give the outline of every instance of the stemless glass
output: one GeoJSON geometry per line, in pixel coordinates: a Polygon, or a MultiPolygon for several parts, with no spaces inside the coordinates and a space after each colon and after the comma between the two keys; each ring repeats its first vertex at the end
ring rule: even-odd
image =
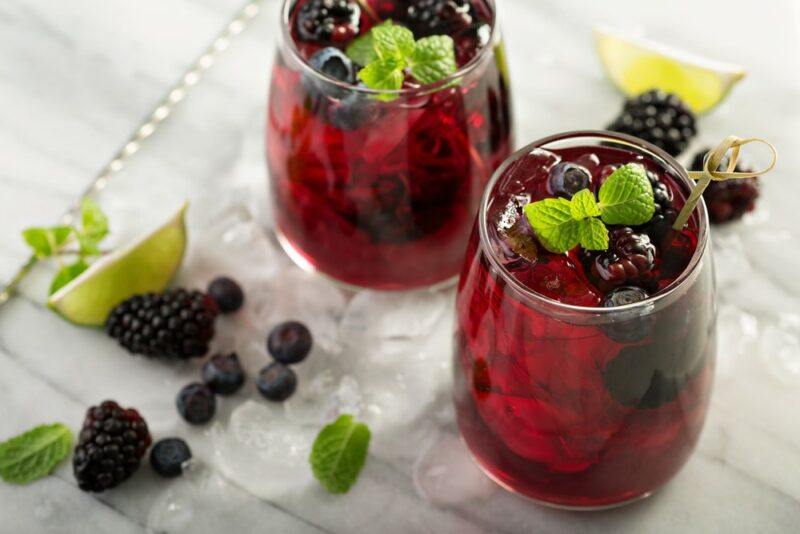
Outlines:
{"type": "Polygon", "coordinates": [[[454,397],[459,428],[468,447],[485,472],[504,487],[546,504],[577,509],[591,509],[619,505],[648,495],[675,475],[693,451],[705,419],[712,386],[716,353],[716,320],[715,288],[706,206],[701,203],[692,218],[698,244],[688,266],[667,289],[644,301],[612,309],[569,305],[544,297],[522,284],[504,268],[488,228],[487,215],[506,175],[512,174],[515,162],[536,148],[589,147],[615,147],[638,153],[666,170],[687,196],[693,184],[682,167],[666,153],[645,142],[617,134],[588,132],[563,134],[535,142],[510,158],[496,173],[488,185],[468,250],[457,293],[457,328],[454,353],[454,397]]]}
{"type": "Polygon", "coordinates": [[[511,152],[512,138],[508,82],[493,0],[478,0],[474,3],[487,14],[491,30],[483,36],[488,44],[456,73],[436,84],[381,92],[345,84],[312,69],[299,50],[290,30],[296,0],[284,0],[282,38],[272,74],[267,127],[267,156],[274,200],[278,236],[287,253],[302,267],[319,272],[347,285],[384,290],[397,290],[437,285],[455,277],[460,269],[473,218],[477,212],[483,188],[493,172],[511,152]]]}

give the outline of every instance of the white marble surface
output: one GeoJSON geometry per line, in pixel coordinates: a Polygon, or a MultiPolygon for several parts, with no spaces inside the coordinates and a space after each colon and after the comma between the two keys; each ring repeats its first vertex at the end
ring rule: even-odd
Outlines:
{"type": "MultiPolygon", "coordinates": [[[[218,348],[237,348],[252,371],[264,363],[263,337],[270,325],[290,315],[310,322],[320,346],[301,370],[300,394],[284,407],[265,406],[251,391],[224,402],[214,427],[195,431],[179,421],[172,404],[177,389],[197,376],[198,364],[176,366],[129,357],[99,332],[77,328],[58,319],[41,305],[49,270],[39,267],[13,302],[0,312],[0,439],[42,422],[63,421],[78,429],[86,407],[109,396],[142,409],[156,437],[186,436],[200,461],[198,469],[179,481],[163,482],[144,467],[127,485],[96,498],[79,492],[66,463],[51,477],[23,488],[0,483],[0,533],[283,532],[500,532],[795,532],[800,518],[800,432],[796,413],[800,397],[800,239],[795,206],[800,200],[796,135],[800,127],[800,9],[794,0],[755,2],[677,1],[505,0],[502,10],[513,81],[520,143],[556,131],[603,126],[615,113],[621,99],[604,78],[591,46],[590,29],[595,24],[621,26],[717,58],[744,64],[751,75],[720,108],[700,120],[702,142],[710,143],[729,133],[768,137],[782,151],[779,169],[768,178],[759,211],[744,222],[716,232],[721,312],[720,364],[710,416],[698,450],[681,473],[662,492],[641,504],[602,513],[576,514],[541,508],[496,488],[472,468],[455,436],[449,399],[450,293],[383,296],[367,293],[353,297],[294,269],[259,228],[268,223],[261,125],[277,22],[277,0],[266,0],[264,12],[99,199],[110,213],[117,241],[156,220],[184,198],[191,198],[192,247],[181,281],[198,285],[222,270],[243,279],[252,298],[242,317],[224,322],[218,348]],[[339,408],[357,412],[376,431],[370,458],[357,486],[346,496],[329,496],[310,480],[304,458],[310,434],[339,408]]],[[[18,232],[25,226],[53,222],[239,5],[237,0],[101,0],[0,0],[0,279],[9,276],[26,255],[18,232]]]]}

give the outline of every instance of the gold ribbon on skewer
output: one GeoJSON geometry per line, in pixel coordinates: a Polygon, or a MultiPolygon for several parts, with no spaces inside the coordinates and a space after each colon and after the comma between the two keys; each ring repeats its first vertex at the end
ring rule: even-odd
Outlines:
{"type": "Polygon", "coordinates": [[[676,219],[672,229],[679,231],[684,227],[705,190],[712,181],[723,181],[733,179],[743,179],[761,176],[771,171],[777,163],[777,150],[772,144],[762,138],[741,138],[731,135],[723,139],[718,146],[709,152],[704,159],[703,169],[699,171],[688,171],[689,177],[697,181],[683,208],[676,219]],[[770,149],[772,156],[771,162],[765,169],[752,172],[739,172],[735,171],[740,152],[742,146],[754,142],[764,144],[770,149]],[[732,151],[727,166],[723,171],[718,169],[728,151],[732,151]]]}

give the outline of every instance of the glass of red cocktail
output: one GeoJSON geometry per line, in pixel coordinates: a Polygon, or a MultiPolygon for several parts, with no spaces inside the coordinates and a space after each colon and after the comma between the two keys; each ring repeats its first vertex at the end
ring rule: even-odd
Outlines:
{"type": "Polygon", "coordinates": [[[454,366],[454,396],[460,432],[484,472],[506,488],[546,504],[583,510],[617,505],[649,495],[675,475],[691,454],[704,423],[712,387],[715,356],[715,288],[705,205],[700,203],[682,231],[670,229],[693,185],[683,168],[667,154],[642,140],[607,132],[566,133],[540,140],[517,152],[496,172],[485,193],[458,287],[454,366]],[[653,187],[655,210],[650,221],[634,227],[608,226],[610,245],[607,251],[585,251],[580,246],[561,254],[545,251],[522,212],[525,204],[587,188],[595,192],[614,170],[630,162],[643,166],[653,187]]]}
{"type": "Polygon", "coordinates": [[[392,0],[284,0],[283,35],[272,74],[267,127],[267,155],[275,206],[277,231],[284,248],[297,263],[348,285],[377,289],[398,290],[441,284],[457,275],[483,188],[495,169],[510,154],[512,143],[508,82],[493,0],[449,0],[442,2],[392,0]],[[367,88],[339,64],[322,72],[313,65],[315,54],[328,47],[346,50],[352,41],[387,19],[413,29],[417,38],[436,32],[451,36],[455,43],[457,71],[440,81],[425,86],[408,77],[400,90],[384,91],[367,88]],[[430,8],[453,4],[452,10],[432,12],[438,25],[430,26],[430,8]]]}

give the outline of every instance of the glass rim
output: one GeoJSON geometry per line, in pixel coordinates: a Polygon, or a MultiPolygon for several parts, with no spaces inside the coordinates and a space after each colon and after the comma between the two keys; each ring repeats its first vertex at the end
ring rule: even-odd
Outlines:
{"type": "Polygon", "coordinates": [[[497,38],[497,19],[496,0],[481,0],[489,6],[493,17],[489,23],[491,30],[488,44],[480,50],[478,54],[452,74],[434,83],[411,88],[405,88],[397,90],[382,90],[356,86],[329,76],[312,68],[300,52],[292,36],[290,21],[292,9],[300,0],[282,0],[281,21],[281,33],[283,41],[289,45],[282,48],[288,50],[294,59],[306,73],[325,82],[353,92],[367,95],[380,96],[391,95],[395,97],[412,96],[430,93],[442,89],[475,70],[489,56],[488,52],[494,50],[495,39],[497,38]]]}
{"type": "Polygon", "coordinates": [[[507,158],[495,172],[487,184],[480,205],[478,226],[480,243],[492,267],[499,273],[502,278],[525,298],[560,311],[578,313],[589,313],[597,315],[611,315],[622,312],[635,311],[645,308],[651,308],[669,298],[693,276],[706,253],[710,229],[708,213],[704,199],[701,197],[696,207],[698,215],[699,229],[698,243],[690,262],[680,275],[663,291],[642,301],[622,306],[612,307],[592,307],[567,304],[540,294],[522,283],[507,270],[499,261],[489,239],[487,216],[489,205],[494,188],[509,166],[532,150],[555,142],[582,138],[612,141],[644,150],[659,159],[675,170],[681,181],[680,185],[686,187],[686,195],[695,185],[684,167],[673,157],[661,149],[644,140],[625,134],[602,130],[577,130],[552,135],[542,138],[523,147],[507,158]]]}

